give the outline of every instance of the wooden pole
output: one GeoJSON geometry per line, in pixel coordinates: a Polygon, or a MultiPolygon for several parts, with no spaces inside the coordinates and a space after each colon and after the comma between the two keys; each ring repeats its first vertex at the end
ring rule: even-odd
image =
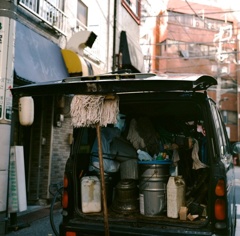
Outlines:
{"type": "Polygon", "coordinates": [[[105,184],[104,171],[103,160],[102,147],[101,132],[101,128],[99,124],[97,124],[96,127],[97,134],[98,146],[99,164],[100,169],[101,187],[101,192],[103,207],[104,224],[105,232],[105,236],[109,236],[109,230],[108,217],[107,204],[106,189],[105,184]]]}

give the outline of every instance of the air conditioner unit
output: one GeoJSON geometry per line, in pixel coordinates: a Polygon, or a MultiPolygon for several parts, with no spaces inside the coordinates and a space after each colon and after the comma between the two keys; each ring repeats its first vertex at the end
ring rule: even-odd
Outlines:
{"type": "Polygon", "coordinates": [[[211,68],[212,73],[213,72],[217,72],[218,68],[218,66],[216,65],[212,65],[211,68]]]}
{"type": "Polygon", "coordinates": [[[224,65],[221,69],[221,73],[224,74],[228,74],[229,72],[229,68],[225,66],[224,65]]]}
{"type": "Polygon", "coordinates": [[[181,57],[183,57],[185,59],[189,59],[189,54],[188,50],[180,50],[179,52],[181,57]]]}

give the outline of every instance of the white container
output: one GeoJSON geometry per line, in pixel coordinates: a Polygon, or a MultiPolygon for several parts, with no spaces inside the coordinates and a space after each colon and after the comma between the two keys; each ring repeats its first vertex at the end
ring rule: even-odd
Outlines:
{"type": "Polygon", "coordinates": [[[182,177],[183,176],[170,176],[167,185],[167,216],[171,218],[178,218],[179,216],[179,211],[181,207],[181,206],[185,206],[185,183],[182,177]]]}
{"type": "Polygon", "coordinates": [[[82,178],[81,183],[81,188],[82,208],[82,212],[85,213],[89,213],[100,212],[101,210],[101,190],[100,181],[97,176],[86,176],[82,178]]]}

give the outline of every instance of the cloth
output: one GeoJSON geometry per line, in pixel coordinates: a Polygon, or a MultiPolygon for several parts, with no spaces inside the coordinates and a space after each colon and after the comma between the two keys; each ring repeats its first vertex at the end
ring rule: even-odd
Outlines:
{"type": "Polygon", "coordinates": [[[205,168],[208,166],[206,165],[199,160],[199,154],[198,156],[199,149],[199,145],[197,140],[195,139],[194,138],[194,143],[192,153],[193,164],[192,168],[196,170],[201,168],[205,168]]]}

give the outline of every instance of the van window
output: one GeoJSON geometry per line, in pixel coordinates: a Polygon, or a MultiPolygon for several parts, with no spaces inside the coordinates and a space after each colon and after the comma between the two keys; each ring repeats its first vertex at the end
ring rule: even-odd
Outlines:
{"type": "Polygon", "coordinates": [[[228,140],[225,129],[224,124],[222,120],[221,114],[219,112],[214,102],[211,101],[211,108],[213,116],[214,124],[216,129],[217,135],[217,137],[216,137],[220,145],[219,146],[220,149],[219,152],[221,156],[221,158],[225,158],[228,153],[229,155],[230,151],[229,147],[230,148],[228,140]]]}

